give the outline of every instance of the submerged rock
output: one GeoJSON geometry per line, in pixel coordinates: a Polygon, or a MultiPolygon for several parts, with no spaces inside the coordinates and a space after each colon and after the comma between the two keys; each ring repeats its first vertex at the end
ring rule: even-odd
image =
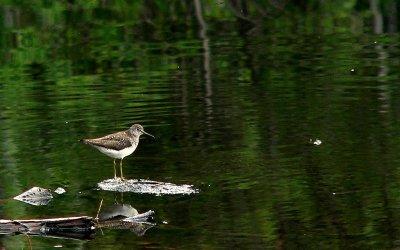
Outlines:
{"type": "Polygon", "coordinates": [[[165,195],[184,194],[188,195],[198,193],[198,190],[191,185],[183,184],[185,185],[178,185],[170,183],[139,179],[139,180],[134,179],[128,180],[122,180],[118,178],[116,179],[108,179],[98,183],[98,187],[103,190],[109,191],[122,192],[131,192],[145,194],[165,195]]]}
{"type": "Polygon", "coordinates": [[[59,187],[55,190],[53,191],[58,194],[62,194],[66,192],[66,190],[64,188],[60,187],[59,187]]]}
{"type": "Polygon", "coordinates": [[[53,197],[53,196],[49,190],[42,188],[38,187],[34,187],[17,196],[13,199],[17,200],[33,205],[38,206],[43,205],[47,205],[53,197]]]}

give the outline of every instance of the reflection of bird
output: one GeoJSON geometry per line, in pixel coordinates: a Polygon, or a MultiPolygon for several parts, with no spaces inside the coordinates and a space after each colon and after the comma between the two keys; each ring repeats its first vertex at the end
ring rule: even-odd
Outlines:
{"type": "Polygon", "coordinates": [[[114,219],[118,219],[130,217],[133,217],[139,214],[138,211],[129,204],[115,204],[104,208],[103,211],[100,212],[98,217],[100,221],[102,221],[114,219]]]}
{"type": "Polygon", "coordinates": [[[109,207],[106,207],[103,211],[99,213],[97,226],[100,228],[121,229],[128,229],[135,233],[136,235],[140,236],[144,235],[147,230],[155,226],[155,224],[151,222],[153,219],[154,212],[151,210],[145,213],[139,214],[137,210],[128,204],[116,204],[109,207]]]}
{"type": "Polygon", "coordinates": [[[120,159],[120,167],[121,179],[123,179],[122,166],[122,162],[123,158],[133,153],[138,145],[140,135],[145,134],[155,138],[154,136],[144,131],[143,127],[138,124],[134,124],[127,130],[118,132],[104,136],[99,138],[90,139],[86,139],[80,140],[83,142],[92,146],[96,148],[101,152],[105,154],[110,157],[114,158],[114,178],[118,178],[116,176],[115,159],[120,159]]]}

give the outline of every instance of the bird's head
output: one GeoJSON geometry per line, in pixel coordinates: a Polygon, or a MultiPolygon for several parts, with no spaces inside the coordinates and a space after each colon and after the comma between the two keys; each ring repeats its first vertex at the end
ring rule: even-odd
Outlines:
{"type": "Polygon", "coordinates": [[[129,129],[132,134],[139,136],[143,134],[149,135],[150,136],[154,138],[155,138],[154,136],[144,131],[143,126],[139,124],[135,124],[131,126],[130,129],[129,129]]]}

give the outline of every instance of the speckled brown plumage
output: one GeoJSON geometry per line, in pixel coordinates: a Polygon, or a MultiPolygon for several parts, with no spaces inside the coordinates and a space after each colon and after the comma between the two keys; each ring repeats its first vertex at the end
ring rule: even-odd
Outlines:
{"type": "Polygon", "coordinates": [[[131,147],[134,143],[138,144],[139,137],[137,136],[133,136],[128,130],[126,131],[118,132],[98,138],[90,139],[83,139],[82,141],[86,144],[94,146],[103,147],[109,149],[118,150],[118,151],[128,147],[131,147]]]}

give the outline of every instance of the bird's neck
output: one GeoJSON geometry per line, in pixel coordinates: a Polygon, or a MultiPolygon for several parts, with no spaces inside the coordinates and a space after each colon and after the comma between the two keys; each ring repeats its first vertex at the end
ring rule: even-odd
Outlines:
{"type": "Polygon", "coordinates": [[[129,134],[129,139],[132,143],[137,144],[138,144],[140,135],[132,133],[131,132],[129,129],[127,132],[128,136],[129,134]]]}
{"type": "Polygon", "coordinates": [[[138,136],[132,136],[131,138],[131,142],[137,145],[139,143],[139,139],[140,135],[138,136]]]}

